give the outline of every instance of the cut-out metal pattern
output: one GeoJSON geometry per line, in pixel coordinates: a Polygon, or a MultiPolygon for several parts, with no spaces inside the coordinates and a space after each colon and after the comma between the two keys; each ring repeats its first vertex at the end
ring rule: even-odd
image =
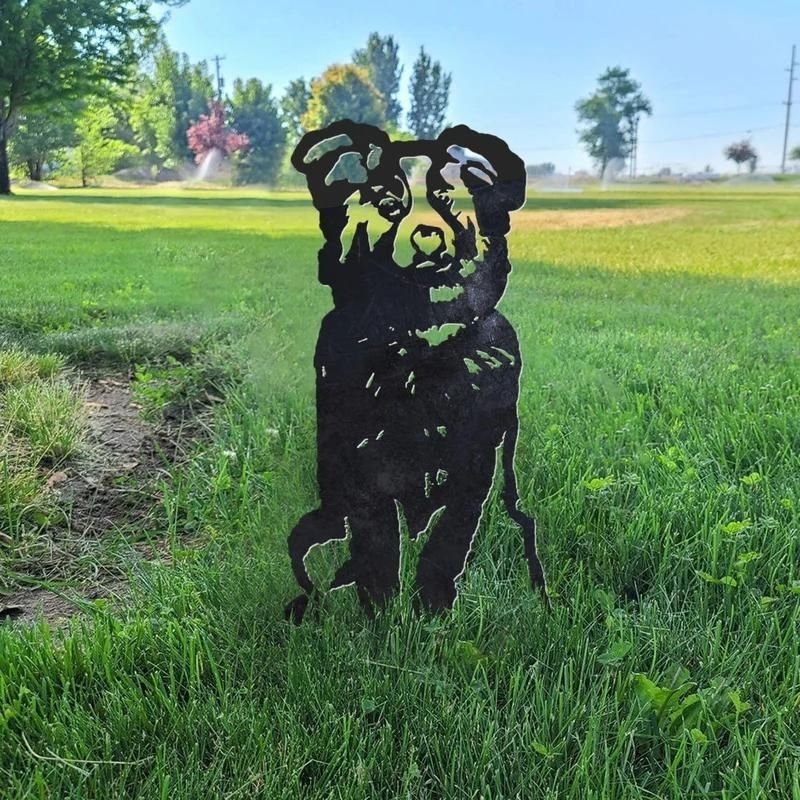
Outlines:
{"type": "Polygon", "coordinates": [[[302,517],[288,538],[293,570],[303,592],[287,606],[287,615],[300,622],[315,588],[305,568],[305,558],[312,546],[349,537],[350,557],[338,571],[330,588],[354,584],[367,611],[382,605],[399,586],[400,554],[399,508],[414,539],[437,517],[417,561],[415,595],[420,606],[436,611],[451,608],[493,480],[500,446],[506,510],[522,531],[531,584],[545,592],[545,577],[537,554],[535,521],[520,510],[514,463],[519,424],[517,411],[521,358],[516,332],[496,307],[503,294],[511,268],[507,245],[511,214],[525,203],[526,177],[524,163],[501,139],[460,125],[446,130],[435,140],[393,141],[377,127],[344,120],[305,135],[292,155],[293,166],[306,176],[324,240],[319,256],[319,281],[332,289],[334,307],[323,319],[315,352],[319,507],[302,517]],[[425,181],[414,197],[407,172],[412,170],[425,181]]]}

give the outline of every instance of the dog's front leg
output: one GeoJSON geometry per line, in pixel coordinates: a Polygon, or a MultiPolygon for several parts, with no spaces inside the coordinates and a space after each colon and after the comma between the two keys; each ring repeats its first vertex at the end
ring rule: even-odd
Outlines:
{"type": "Polygon", "coordinates": [[[382,502],[374,504],[368,513],[361,513],[348,517],[351,536],[350,545],[351,559],[340,569],[341,573],[356,584],[362,606],[370,606],[368,600],[379,608],[385,607],[387,601],[399,589],[400,549],[399,527],[396,506],[392,499],[383,497],[382,502]]]}

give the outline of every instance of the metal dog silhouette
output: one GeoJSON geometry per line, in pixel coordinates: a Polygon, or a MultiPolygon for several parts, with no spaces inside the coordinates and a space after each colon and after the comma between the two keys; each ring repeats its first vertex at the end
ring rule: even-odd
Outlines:
{"type": "Polygon", "coordinates": [[[537,554],[535,521],[520,510],[514,464],[518,430],[517,406],[521,361],[518,339],[510,323],[496,309],[511,269],[506,241],[512,213],[525,203],[526,176],[524,162],[500,139],[460,125],[446,130],[435,140],[393,141],[379,128],[344,120],[305,135],[291,156],[294,167],[305,175],[325,241],[319,255],[319,282],[331,287],[334,307],[323,319],[315,352],[319,507],[302,517],[288,538],[293,571],[303,592],[288,605],[285,613],[299,622],[315,589],[303,562],[312,546],[350,536],[350,556],[335,575],[331,588],[354,584],[367,612],[380,605],[399,587],[401,510],[413,539],[435,522],[420,555],[416,575],[417,604],[435,611],[451,608],[493,480],[498,447],[502,447],[503,497],[509,515],[521,528],[532,587],[546,591],[544,573],[537,554]],[[417,171],[427,162],[424,197],[415,203],[406,170],[413,164],[417,171]]]}

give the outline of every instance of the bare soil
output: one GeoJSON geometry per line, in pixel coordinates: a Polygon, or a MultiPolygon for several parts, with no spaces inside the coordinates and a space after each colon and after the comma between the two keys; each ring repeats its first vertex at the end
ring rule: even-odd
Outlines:
{"type": "Polygon", "coordinates": [[[20,590],[4,597],[0,603],[0,624],[7,621],[31,624],[43,618],[48,624],[56,627],[65,623],[73,616],[80,612],[86,603],[101,598],[113,603],[121,602],[127,593],[127,584],[123,581],[108,580],[91,591],[70,591],[58,592],[40,588],[20,590]]]}
{"type": "Polygon", "coordinates": [[[161,500],[159,483],[170,478],[168,467],[185,459],[189,446],[203,435],[204,428],[199,417],[175,412],[157,425],[145,420],[132,396],[130,376],[124,374],[89,376],[85,393],[89,432],[85,453],[49,474],[47,484],[59,513],[51,525],[22,553],[17,571],[31,577],[31,583],[44,582],[60,585],[56,591],[42,588],[21,588],[0,599],[0,621],[32,622],[42,617],[51,624],[59,624],[80,611],[85,602],[103,597],[115,602],[126,594],[125,564],[111,562],[103,543],[119,533],[128,544],[122,561],[166,558],[166,543],[138,537],[146,531],[148,519],[161,500]]]}
{"type": "Polygon", "coordinates": [[[70,508],[69,525],[72,532],[86,536],[98,535],[119,526],[120,522],[128,522],[146,509],[156,498],[144,492],[132,478],[141,478],[159,469],[154,451],[156,430],[140,416],[137,405],[132,400],[129,381],[115,377],[97,379],[90,382],[86,397],[90,435],[89,455],[68,469],[50,476],[50,484],[59,497],[60,504],[70,508]]]}

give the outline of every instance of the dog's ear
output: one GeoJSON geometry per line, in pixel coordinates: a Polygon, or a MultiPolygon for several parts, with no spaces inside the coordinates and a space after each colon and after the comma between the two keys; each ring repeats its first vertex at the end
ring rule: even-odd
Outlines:
{"type": "Polygon", "coordinates": [[[291,162],[295,169],[305,175],[314,204],[319,209],[341,206],[357,187],[367,183],[368,171],[374,168],[380,161],[382,151],[386,149],[390,142],[389,137],[382,131],[374,126],[341,119],[322,129],[306,133],[300,140],[291,157],[291,162]]]}
{"type": "Polygon", "coordinates": [[[478,132],[464,125],[459,125],[442,131],[436,142],[452,155],[454,150],[460,151],[459,156],[451,159],[460,163],[461,180],[474,197],[481,196],[482,204],[489,203],[495,210],[507,213],[519,209],[525,204],[527,179],[525,165],[522,159],[510,150],[505,141],[493,135],[478,132]],[[467,151],[476,154],[477,158],[471,157],[467,151]]]}

